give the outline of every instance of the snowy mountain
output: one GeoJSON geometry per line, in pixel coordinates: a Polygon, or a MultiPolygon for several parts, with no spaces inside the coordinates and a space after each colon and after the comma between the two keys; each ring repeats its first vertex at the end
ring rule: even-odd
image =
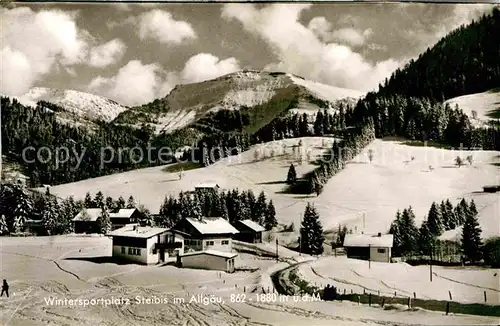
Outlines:
{"type": "Polygon", "coordinates": [[[184,127],[200,118],[208,112],[218,111],[222,109],[231,110],[239,109],[243,107],[251,108],[260,105],[264,105],[273,99],[297,97],[299,102],[295,110],[315,114],[320,107],[327,108],[333,108],[338,101],[347,101],[352,103],[365,94],[359,91],[335,87],[307,80],[290,74],[279,72],[267,72],[255,70],[244,70],[199,83],[177,85],[166,97],[122,113],[114,120],[118,123],[135,124],[145,122],[155,127],[157,132],[165,131],[169,132],[184,127]]]}
{"type": "Polygon", "coordinates": [[[109,99],[92,94],[71,90],[63,90],[41,87],[36,87],[29,90],[28,92],[17,98],[20,103],[27,106],[36,106],[37,101],[44,101],[52,103],[62,107],[70,113],[74,115],[74,118],[81,118],[93,121],[101,120],[108,121],[112,120],[121,113],[129,109],[129,108],[109,99]]]}

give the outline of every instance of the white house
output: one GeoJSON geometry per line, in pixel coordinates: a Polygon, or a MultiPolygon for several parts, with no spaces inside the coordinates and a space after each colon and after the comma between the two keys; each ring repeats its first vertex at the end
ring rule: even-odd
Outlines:
{"type": "Polygon", "coordinates": [[[229,273],[233,273],[235,269],[234,261],[238,254],[234,253],[224,252],[213,250],[208,250],[204,251],[187,253],[181,256],[181,261],[182,267],[189,268],[207,269],[212,270],[217,270],[224,271],[229,273]]]}
{"type": "Polygon", "coordinates": [[[355,234],[348,234],[345,236],[343,245],[346,251],[347,257],[351,258],[375,261],[380,262],[391,262],[391,250],[393,246],[393,234],[384,234],[378,233],[377,235],[355,234]]]}
{"type": "Polygon", "coordinates": [[[235,228],[226,220],[221,217],[204,217],[202,218],[185,218],[178,222],[173,228],[173,232],[179,231],[185,234],[184,245],[184,253],[199,251],[214,250],[225,252],[232,252],[232,237],[240,232],[235,228]]]}
{"type": "Polygon", "coordinates": [[[112,238],[112,256],[119,259],[144,264],[154,264],[164,262],[169,257],[180,255],[183,253],[183,242],[184,238],[180,232],[173,232],[166,228],[152,227],[142,227],[136,224],[129,224],[121,228],[112,231],[106,234],[112,238]]]}

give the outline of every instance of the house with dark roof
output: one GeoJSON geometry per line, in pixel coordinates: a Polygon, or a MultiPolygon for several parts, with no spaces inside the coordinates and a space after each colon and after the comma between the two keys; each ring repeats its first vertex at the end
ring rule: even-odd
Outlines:
{"type": "Polygon", "coordinates": [[[167,228],[153,227],[147,226],[143,227],[136,224],[129,224],[106,234],[112,238],[112,256],[119,260],[124,260],[144,264],[155,264],[165,262],[167,258],[180,256],[183,252],[183,244],[184,236],[179,232],[173,232],[167,228]]]}
{"type": "Polygon", "coordinates": [[[245,220],[237,221],[232,225],[240,232],[235,235],[235,239],[241,241],[251,243],[262,243],[262,233],[266,229],[260,225],[252,220],[247,219],[245,220]]]}
{"type": "Polygon", "coordinates": [[[73,218],[74,232],[77,233],[98,233],[99,231],[97,220],[102,211],[100,208],[84,208],[73,218]]]}
{"type": "Polygon", "coordinates": [[[201,183],[195,186],[195,192],[204,192],[208,191],[213,192],[218,192],[220,188],[220,186],[216,183],[201,183]]]}
{"type": "Polygon", "coordinates": [[[130,209],[120,209],[118,212],[110,213],[110,218],[112,226],[112,230],[114,230],[122,227],[128,224],[137,223],[141,219],[142,215],[142,214],[138,209],[134,208],[130,209]]]}
{"type": "Polygon", "coordinates": [[[185,218],[180,221],[173,227],[173,232],[177,231],[186,234],[186,238],[184,240],[184,253],[199,251],[212,250],[216,250],[224,252],[232,252],[232,237],[240,232],[235,228],[226,220],[221,217],[204,217],[202,218],[185,218]]]}
{"type": "MultiPolygon", "coordinates": [[[[74,228],[74,233],[98,233],[99,229],[97,223],[97,218],[101,215],[102,209],[100,208],[84,208],[73,218],[74,228]]],[[[117,212],[113,212],[109,213],[111,224],[111,229],[114,230],[122,227],[128,224],[136,223],[140,220],[142,213],[135,208],[131,209],[121,209],[117,212]]]]}
{"type": "Polygon", "coordinates": [[[360,259],[381,262],[391,262],[391,252],[393,245],[393,234],[384,234],[378,233],[377,235],[357,234],[347,234],[344,239],[343,248],[344,246],[348,258],[360,259]]]}

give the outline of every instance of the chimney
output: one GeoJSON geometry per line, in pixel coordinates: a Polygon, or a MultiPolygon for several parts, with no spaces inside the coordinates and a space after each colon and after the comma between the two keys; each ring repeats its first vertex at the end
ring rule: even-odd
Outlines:
{"type": "Polygon", "coordinates": [[[378,237],[381,237],[381,232],[379,232],[378,235],[378,237]]]}

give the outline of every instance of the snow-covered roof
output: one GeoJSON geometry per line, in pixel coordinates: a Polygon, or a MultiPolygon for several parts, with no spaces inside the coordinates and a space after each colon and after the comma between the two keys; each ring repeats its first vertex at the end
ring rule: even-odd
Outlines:
{"type": "Polygon", "coordinates": [[[191,256],[205,254],[210,255],[227,258],[233,258],[239,255],[235,253],[234,253],[218,251],[216,250],[205,250],[207,251],[202,251],[186,253],[182,255],[182,257],[187,256],[191,256]]]}
{"type": "Polygon", "coordinates": [[[446,241],[459,242],[461,238],[462,232],[463,227],[461,226],[457,227],[457,228],[443,232],[438,238],[438,239],[442,241],[446,241]]]}
{"type": "Polygon", "coordinates": [[[147,227],[149,226],[143,227],[139,226],[136,224],[128,224],[123,227],[107,233],[108,236],[132,237],[135,238],[150,238],[161,233],[168,231],[169,229],[165,228],[153,227],[147,227]]]}
{"type": "Polygon", "coordinates": [[[102,210],[99,208],[88,208],[81,210],[73,219],[73,221],[96,221],[99,215],[101,214],[102,210]]]}
{"type": "Polygon", "coordinates": [[[384,234],[379,236],[377,235],[355,234],[347,234],[344,239],[343,247],[348,247],[369,247],[367,246],[393,248],[393,234],[384,234]]]}
{"type": "Polygon", "coordinates": [[[240,232],[235,228],[226,220],[221,217],[217,218],[209,217],[204,217],[200,220],[195,218],[186,218],[187,221],[197,230],[202,234],[235,234],[240,232]]]}
{"type": "Polygon", "coordinates": [[[241,220],[240,222],[251,229],[256,232],[261,232],[265,231],[265,228],[260,225],[252,220],[247,219],[245,220],[241,220]]]}
{"type": "Polygon", "coordinates": [[[197,185],[196,184],[195,188],[220,188],[220,186],[216,183],[201,183],[197,185]]]}
{"type": "Polygon", "coordinates": [[[120,209],[118,212],[114,213],[110,213],[110,218],[130,218],[135,211],[137,209],[135,208],[131,209],[120,209]]]}

